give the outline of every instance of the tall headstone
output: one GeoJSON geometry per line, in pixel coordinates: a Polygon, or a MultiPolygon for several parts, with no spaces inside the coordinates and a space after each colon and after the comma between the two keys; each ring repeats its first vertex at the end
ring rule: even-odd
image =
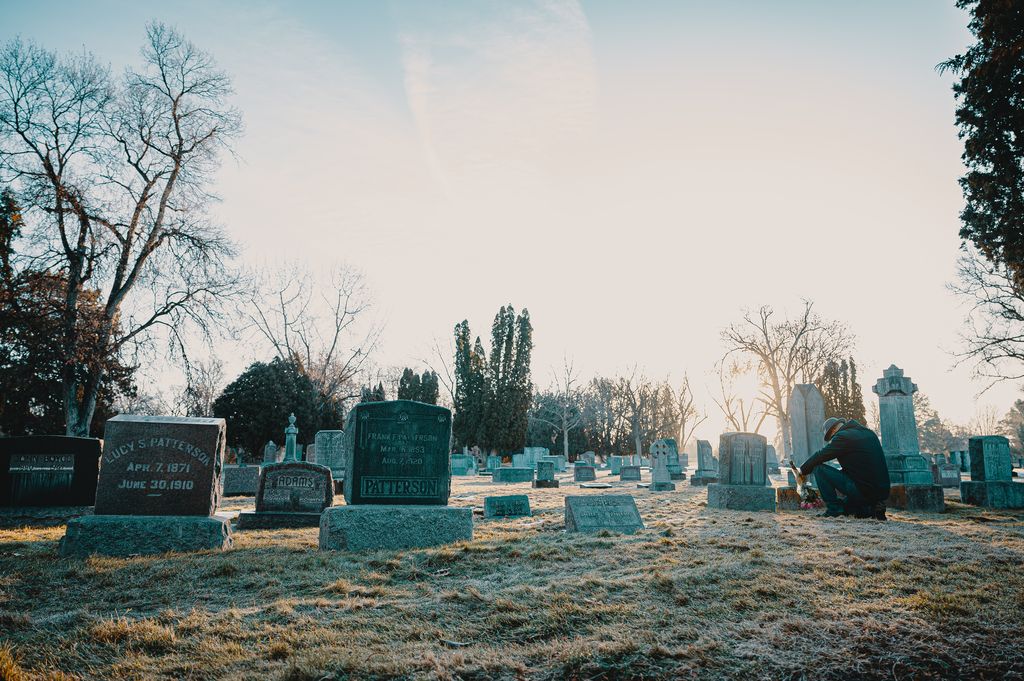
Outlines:
{"type": "Polygon", "coordinates": [[[694,474],[690,480],[691,485],[706,485],[718,481],[718,473],[710,442],[703,440],[697,440],[697,452],[698,466],[694,474]]]}
{"type": "Polygon", "coordinates": [[[263,463],[275,463],[279,462],[279,447],[272,441],[268,441],[263,450],[263,463]]]}
{"type": "Polygon", "coordinates": [[[340,493],[339,484],[345,477],[344,460],[345,434],[343,430],[321,430],[315,434],[315,444],[317,455],[317,462],[328,467],[331,471],[336,493],[340,493]]]}
{"type": "Polygon", "coordinates": [[[971,480],[960,482],[961,500],[968,504],[993,508],[1013,509],[1024,508],[1024,482],[1013,482],[1012,473],[1012,462],[1007,438],[1000,436],[980,436],[970,438],[969,446],[971,469],[971,480]]]}
{"type": "Polygon", "coordinates": [[[57,436],[23,436],[0,438],[0,507],[93,506],[95,500],[100,458],[102,451],[102,441],[98,439],[57,436]]]}
{"type": "Polygon", "coordinates": [[[339,549],[350,550],[416,548],[472,539],[472,509],[447,506],[450,490],[449,448],[452,418],[449,409],[408,400],[358,403],[352,410],[346,432],[346,475],[344,485],[345,506],[327,508],[321,517],[319,546],[323,550],[339,549]]]}
{"type": "Polygon", "coordinates": [[[719,449],[720,462],[719,481],[708,485],[708,508],[755,511],[760,510],[776,511],[776,494],[767,477],[767,441],[762,435],[748,433],[727,433],[721,435],[719,449]]]}
{"type": "Polygon", "coordinates": [[[284,461],[301,461],[301,452],[297,445],[297,439],[298,429],[295,424],[296,420],[294,413],[289,415],[289,421],[288,425],[285,429],[285,454],[284,461]]]}
{"type": "Polygon", "coordinates": [[[891,365],[871,389],[879,398],[880,440],[884,451],[892,485],[888,505],[909,510],[930,511],[938,512],[944,510],[944,499],[941,486],[934,483],[929,461],[920,452],[918,434],[912,396],[919,389],[897,366],[891,365]]]}
{"type": "Polygon", "coordinates": [[[824,436],[822,429],[825,418],[824,399],[819,389],[814,384],[796,384],[793,389],[788,402],[789,424],[791,447],[790,458],[798,466],[802,465],[808,458],[824,446],[824,436]]]}
{"type": "Polygon", "coordinates": [[[81,556],[95,554],[118,556],[225,548],[231,545],[230,525],[226,519],[213,517],[219,500],[226,428],[224,419],[158,416],[137,416],[121,414],[108,420],[105,425],[104,446],[96,495],[95,515],[71,519],[60,548],[61,555],[81,556]]]}
{"type": "Polygon", "coordinates": [[[609,457],[609,467],[611,475],[620,475],[622,464],[623,466],[623,456],[613,455],[609,457]]]}
{"type": "Polygon", "coordinates": [[[502,457],[494,455],[487,456],[487,469],[492,471],[502,466],[502,457]]]}
{"type": "Polygon", "coordinates": [[[668,463],[669,457],[675,455],[669,448],[664,451],[651,451],[652,466],[652,481],[649,488],[651,492],[674,491],[676,487],[672,480],[668,467],[668,463]]]}

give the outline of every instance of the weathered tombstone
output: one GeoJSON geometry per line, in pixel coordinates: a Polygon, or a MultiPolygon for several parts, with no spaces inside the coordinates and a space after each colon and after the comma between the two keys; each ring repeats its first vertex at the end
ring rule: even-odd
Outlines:
{"type": "Polygon", "coordinates": [[[596,468],[591,465],[583,465],[577,464],[574,468],[574,481],[579,482],[588,482],[596,480],[596,468]]]}
{"type": "Polygon", "coordinates": [[[487,457],[487,469],[492,471],[501,467],[502,465],[502,458],[499,456],[491,455],[487,457]]]}
{"type": "Polygon", "coordinates": [[[297,445],[297,439],[298,429],[295,424],[296,420],[294,413],[289,415],[289,423],[285,430],[285,448],[284,461],[302,461],[302,456],[301,447],[297,445]]]}
{"type": "Polygon", "coordinates": [[[780,466],[776,450],[773,445],[767,445],[767,459],[768,473],[774,475],[780,474],[781,472],[780,466]]]}
{"type": "Polygon", "coordinates": [[[825,446],[822,428],[825,418],[824,399],[819,389],[814,384],[796,384],[786,405],[789,416],[789,431],[791,444],[790,459],[798,466],[802,465],[808,458],[825,446]]]}
{"type": "Polygon", "coordinates": [[[634,499],[631,495],[618,495],[596,494],[584,496],[565,496],[565,525],[567,531],[593,533],[605,530],[629,534],[645,528],[634,499]]]}
{"type": "Polygon", "coordinates": [[[484,518],[531,516],[531,512],[528,495],[522,495],[488,496],[484,498],[484,518]]]}
{"type": "Polygon", "coordinates": [[[122,414],[109,419],[105,424],[104,447],[96,494],[95,515],[72,519],[60,546],[60,554],[66,556],[84,556],[94,554],[117,556],[158,554],[170,551],[189,551],[226,548],[231,545],[230,525],[226,519],[212,516],[218,505],[225,441],[225,423],[224,419],[157,416],[135,416],[122,414]]]}
{"type": "Polygon", "coordinates": [[[243,512],[238,515],[237,529],[270,529],[300,527],[319,527],[322,512],[333,505],[334,487],[330,469],[323,465],[307,462],[286,462],[263,466],[259,480],[255,512],[243,512]]]}
{"type": "Polygon", "coordinates": [[[767,477],[766,439],[761,435],[749,433],[727,433],[721,435],[719,449],[720,462],[719,481],[708,485],[708,508],[754,511],[761,510],[776,511],[776,494],[767,477]]]}
{"type": "Polygon", "coordinates": [[[587,451],[582,454],[581,458],[586,464],[591,466],[595,466],[596,460],[596,456],[595,452],[591,451],[587,451]]]}
{"type": "Polygon", "coordinates": [[[668,451],[660,452],[656,453],[652,451],[651,455],[654,463],[652,471],[652,480],[649,487],[650,491],[654,492],[667,491],[673,491],[677,488],[671,480],[671,475],[668,469],[667,461],[672,454],[668,451]]]}
{"type": "Polygon", "coordinates": [[[460,454],[453,454],[451,457],[451,475],[456,476],[463,476],[476,475],[475,459],[471,456],[460,454]]]}
{"type": "Polygon", "coordinates": [[[321,550],[341,549],[352,550],[417,548],[472,539],[472,509],[447,506],[450,489],[449,446],[451,435],[451,413],[447,408],[406,400],[393,401],[360,403],[353,407],[346,432],[346,475],[344,485],[345,506],[334,506],[325,510],[321,517],[319,544],[321,550]]]}
{"type": "Polygon", "coordinates": [[[536,478],[531,485],[535,488],[559,488],[559,482],[555,477],[555,463],[552,461],[542,461],[537,461],[536,468],[536,478]]]}
{"type": "Polygon", "coordinates": [[[611,475],[620,475],[623,461],[623,457],[615,455],[609,456],[609,467],[611,475]]]}
{"type": "Polygon", "coordinates": [[[512,467],[502,467],[494,470],[492,480],[496,483],[519,483],[532,482],[534,478],[534,468],[512,467]]]}
{"type": "Polygon", "coordinates": [[[306,445],[305,451],[303,455],[303,461],[311,463],[318,463],[317,456],[316,446],[314,442],[313,444],[306,445]]]}
{"type": "Polygon", "coordinates": [[[697,440],[697,452],[698,466],[694,474],[690,479],[690,485],[706,485],[718,481],[718,477],[717,466],[713,456],[711,443],[705,440],[697,440]]]}
{"type": "Polygon", "coordinates": [[[98,439],[57,436],[20,436],[0,439],[0,507],[92,506],[95,502],[99,462],[102,451],[102,441],[98,439]]]}
{"type": "Polygon", "coordinates": [[[524,456],[531,466],[536,464],[536,463],[541,457],[545,457],[550,455],[549,449],[545,447],[524,447],[523,452],[524,456]]]}
{"type": "Polygon", "coordinates": [[[1009,448],[1009,441],[1004,436],[980,436],[970,438],[969,447],[971,470],[971,480],[960,482],[961,499],[964,503],[993,508],[1011,509],[1024,508],[1024,483],[1012,481],[1012,463],[1009,448]]]}
{"type": "Polygon", "coordinates": [[[941,512],[944,508],[944,498],[941,486],[934,483],[929,463],[920,453],[918,435],[912,397],[918,388],[896,365],[891,365],[871,389],[878,396],[881,443],[885,454],[891,482],[891,487],[888,506],[910,510],[941,512]]]}
{"type": "Polygon", "coordinates": [[[275,463],[280,461],[279,456],[279,449],[273,441],[268,441],[264,448],[264,452],[263,463],[275,463]]]}
{"type": "Polygon", "coordinates": [[[336,495],[341,493],[340,484],[345,477],[344,460],[345,434],[343,430],[321,430],[315,434],[315,444],[317,455],[317,462],[328,467],[331,471],[332,478],[336,495]]]}
{"type": "Polygon", "coordinates": [[[672,466],[673,462],[680,465],[682,469],[687,469],[689,464],[688,455],[684,452],[680,452],[677,441],[673,438],[665,438],[665,442],[670,446],[670,452],[675,456],[674,461],[670,456],[669,464],[672,466]]]}
{"type": "Polygon", "coordinates": [[[961,473],[958,466],[947,463],[939,466],[940,484],[943,488],[959,488],[961,483],[961,473]]]}
{"type": "Polygon", "coordinates": [[[261,467],[245,464],[244,459],[239,458],[240,463],[235,465],[225,465],[222,476],[222,484],[223,496],[251,496],[257,493],[261,467]]]}
{"type": "Polygon", "coordinates": [[[641,466],[629,466],[623,465],[620,469],[620,481],[641,481],[641,466]]]}
{"type": "Polygon", "coordinates": [[[537,457],[537,462],[544,461],[550,461],[554,463],[557,472],[566,472],[567,468],[567,461],[565,455],[545,455],[537,457]]]}
{"type": "Polygon", "coordinates": [[[533,458],[532,456],[528,456],[522,453],[516,453],[512,455],[512,467],[517,468],[532,468],[534,464],[533,458]]]}

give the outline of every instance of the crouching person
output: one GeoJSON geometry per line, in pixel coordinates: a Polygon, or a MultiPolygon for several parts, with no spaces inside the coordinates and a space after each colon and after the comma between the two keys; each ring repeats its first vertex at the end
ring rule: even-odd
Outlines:
{"type": "Polygon", "coordinates": [[[800,468],[801,475],[807,476],[813,472],[816,485],[826,506],[824,517],[834,517],[844,515],[885,520],[885,503],[890,491],[890,478],[883,450],[876,434],[870,429],[851,419],[829,418],[823,425],[826,446],[815,453],[804,462],[800,468]],[[823,464],[834,459],[840,464],[842,470],[823,464]]]}

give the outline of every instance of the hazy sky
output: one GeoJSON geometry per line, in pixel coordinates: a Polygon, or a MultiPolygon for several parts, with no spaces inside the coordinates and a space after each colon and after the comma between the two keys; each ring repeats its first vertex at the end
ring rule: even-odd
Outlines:
{"type": "MultiPolygon", "coordinates": [[[[688,371],[713,418],[699,435],[714,440],[722,422],[704,387],[715,387],[714,363],[721,355],[719,331],[745,308],[768,304],[795,311],[809,297],[821,313],[847,322],[855,333],[865,393],[890,362],[903,366],[944,416],[964,422],[976,413],[979,389],[968,368],[950,370],[964,311],[944,287],[954,276],[958,245],[960,146],[953,123],[952,77],[937,75],[934,66],[967,45],[966,17],[948,0],[841,2],[306,2],[0,2],[0,39],[20,33],[55,49],[93,51],[117,67],[136,60],[146,20],[157,18],[176,25],[232,74],[248,131],[221,175],[219,217],[242,246],[247,264],[271,263],[285,257],[323,266],[343,260],[365,271],[387,327],[380,363],[404,365],[426,355],[432,337],[446,337],[463,317],[484,337],[499,305],[529,307],[535,328],[534,379],[543,385],[565,352],[588,374],[621,372],[634,363],[656,378],[688,371]]],[[[1006,411],[1019,389],[1004,385],[979,398],[1006,411]]],[[[232,374],[263,354],[246,347],[229,354],[232,374]]]]}

